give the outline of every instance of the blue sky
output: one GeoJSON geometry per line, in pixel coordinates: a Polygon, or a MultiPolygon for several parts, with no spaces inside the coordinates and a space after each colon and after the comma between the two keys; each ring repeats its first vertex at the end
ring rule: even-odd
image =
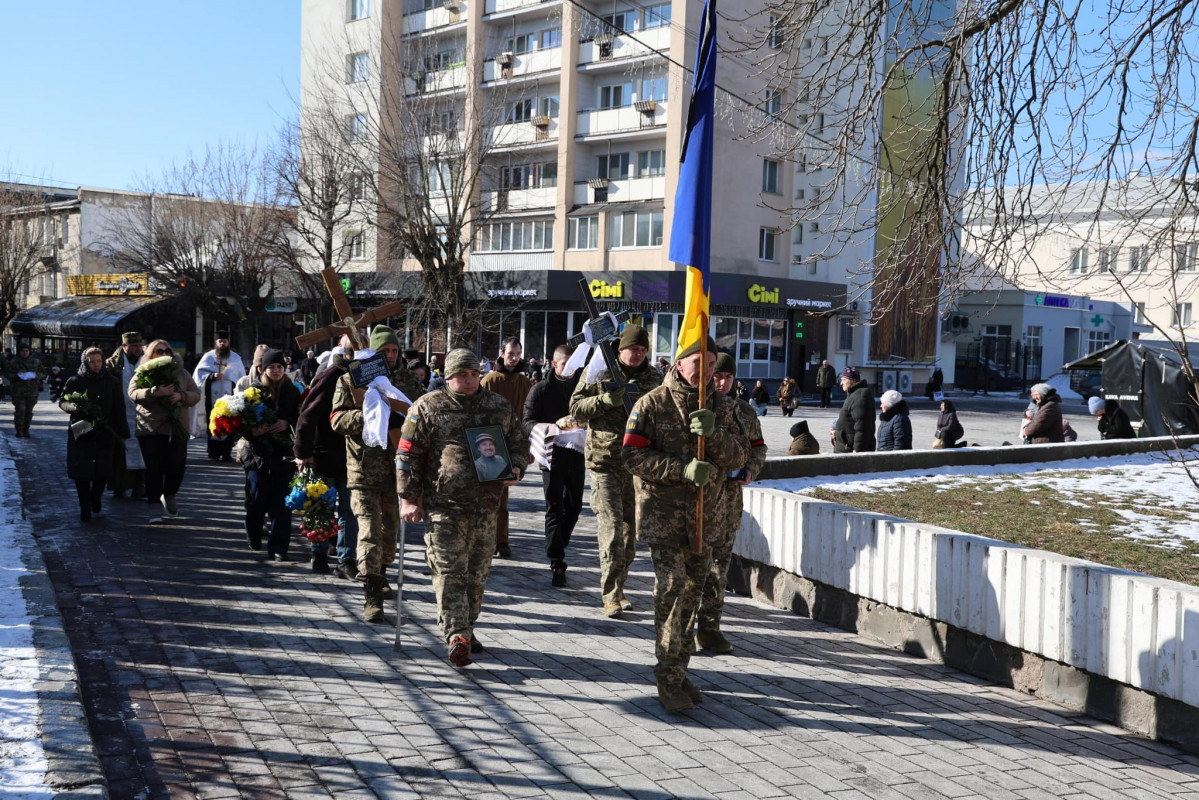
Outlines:
{"type": "Polygon", "coordinates": [[[300,3],[296,0],[64,0],[52,3],[0,1],[0,178],[13,173],[59,185],[135,189],[192,151],[202,153],[206,145],[227,142],[270,146],[283,120],[291,115],[298,92],[300,57],[300,3]]]}

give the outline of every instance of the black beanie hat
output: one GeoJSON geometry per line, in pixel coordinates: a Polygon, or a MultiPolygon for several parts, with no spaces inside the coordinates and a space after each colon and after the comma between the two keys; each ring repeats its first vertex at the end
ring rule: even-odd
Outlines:
{"type": "Polygon", "coordinates": [[[795,438],[803,434],[809,433],[808,424],[806,420],[801,420],[792,426],[790,430],[790,437],[795,438]]]}
{"type": "Polygon", "coordinates": [[[732,374],[735,378],[736,372],[736,361],[731,354],[724,352],[720,352],[717,357],[714,368],[714,373],[727,373],[732,374]]]}
{"type": "Polygon", "coordinates": [[[270,365],[274,364],[285,365],[285,360],[283,352],[277,349],[268,349],[263,353],[260,364],[261,368],[265,371],[270,365]]]}

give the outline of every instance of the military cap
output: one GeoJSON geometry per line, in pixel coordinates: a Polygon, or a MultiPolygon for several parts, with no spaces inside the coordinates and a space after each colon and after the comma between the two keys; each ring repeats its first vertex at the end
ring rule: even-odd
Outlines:
{"type": "Polygon", "coordinates": [[[129,331],[122,334],[121,341],[122,345],[139,344],[144,344],[141,332],[129,331]]]}
{"type": "MultiPolygon", "coordinates": [[[[697,340],[684,350],[677,355],[676,361],[682,359],[699,352],[701,343],[697,340]]],[[[716,344],[712,336],[707,336],[707,352],[715,354],[717,350],[716,344]]]]}
{"type": "Polygon", "coordinates": [[[728,373],[735,376],[736,372],[736,361],[731,354],[724,352],[720,352],[717,357],[714,368],[714,373],[728,373]]]}
{"type": "Polygon", "coordinates": [[[648,333],[644,327],[634,324],[627,324],[623,330],[620,337],[618,350],[622,350],[630,347],[639,346],[649,348],[649,338],[648,333]]]}
{"type": "Polygon", "coordinates": [[[456,348],[446,355],[445,362],[444,377],[448,379],[461,372],[479,369],[479,358],[474,352],[466,348],[456,348]]]}

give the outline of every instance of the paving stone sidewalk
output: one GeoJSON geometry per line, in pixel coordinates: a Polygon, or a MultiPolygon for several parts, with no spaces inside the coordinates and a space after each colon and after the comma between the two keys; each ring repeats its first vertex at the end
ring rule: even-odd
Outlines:
{"type": "MultiPolygon", "coordinates": [[[[418,530],[410,530],[406,550],[406,612],[401,652],[394,652],[394,628],[362,623],[360,586],[311,572],[304,563],[268,564],[245,548],[241,524],[243,474],[238,466],[205,461],[201,442],[193,443],[178,522],[147,526],[145,504],[107,499],[103,519],[81,525],[64,467],[66,417],[44,400],[36,409],[32,439],[13,441],[29,517],[47,565],[76,661],[93,737],[113,798],[762,798],[1080,798],[1199,797],[1199,759],[1082,716],[744,598],[729,597],[725,623],[737,655],[693,659],[692,678],[707,694],[702,706],[681,716],[664,713],[653,685],[652,567],[643,552],[633,568],[630,597],[637,607],[624,621],[607,620],[600,611],[594,517],[586,510],[571,547],[570,589],[553,589],[542,552],[540,480],[535,472],[512,492],[514,559],[495,561],[478,633],[488,650],[462,671],[446,663],[418,530]]],[[[11,406],[4,405],[0,425],[11,422],[11,406]]]]}

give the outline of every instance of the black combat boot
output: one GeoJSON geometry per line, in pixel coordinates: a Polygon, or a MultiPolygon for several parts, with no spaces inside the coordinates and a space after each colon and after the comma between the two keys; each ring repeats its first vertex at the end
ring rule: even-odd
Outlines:
{"type": "Polygon", "coordinates": [[[323,574],[329,574],[331,570],[329,565],[327,552],[314,552],[312,555],[311,568],[314,573],[323,574]]]}
{"type": "Polygon", "coordinates": [[[364,594],[365,598],[364,609],[364,620],[370,623],[386,623],[383,606],[383,596],[382,592],[383,582],[382,576],[366,575],[365,580],[364,594]]]}

